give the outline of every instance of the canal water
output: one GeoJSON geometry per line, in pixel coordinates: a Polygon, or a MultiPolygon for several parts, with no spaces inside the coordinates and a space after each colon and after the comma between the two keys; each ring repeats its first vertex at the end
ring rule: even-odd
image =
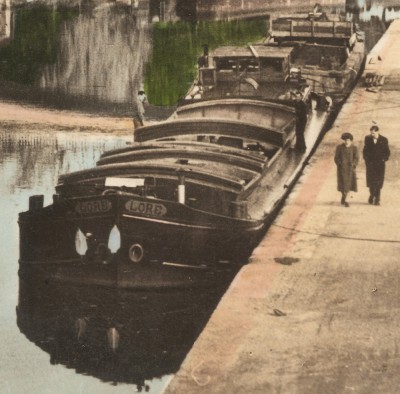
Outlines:
{"type": "MultiPolygon", "coordinates": [[[[0,203],[2,223],[0,234],[0,282],[2,319],[0,326],[1,350],[0,393],[130,393],[136,391],[159,393],[179,366],[212,312],[227,284],[223,283],[206,291],[140,292],[70,285],[56,286],[33,277],[20,280],[18,274],[19,240],[17,214],[27,209],[29,195],[44,194],[46,203],[50,203],[59,174],[93,166],[103,151],[125,146],[130,136],[67,132],[55,130],[31,130],[21,127],[0,127],[0,203]]],[[[57,39],[48,43],[48,52],[40,54],[41,60],[39,65],[29,59],[29,53],[19,52],[18,65],[24,65],[25,86],[29,86],[31,73],[38,72],[40,82],[49,92],[73,104],[77,94],[92,104],[99,111],[103,109],[103,103],[121,105],[124,112],[130,103],[130,96],[137,85],[144,82],[156,104],[170,104],[180,95],[182,67],[186,70],[183,87],[187,86],[193,71],[189,65],[207,36],[209,42],[227,42],[242,33],[245,38],[258,36],[266,24],[258,19],[245,23],[219,22],[212,27],[212,22],[164,22],[159,25],[150,25],[148,16],[133,16],[126,9],[107,7],[83,15],[75,10],[56,17],[53,10],[39,26],[57,26],[57,39]],[[94,42],[84,42],[83,47],[77,44],[83,37],[96,34],[110,44],[101,52],[94,42]],[[177,67],[176,61],[183,47],[192,53],[177,67]],[[114,45],[127,36],[131,38],[122,45],[114,45]],[[61,55],[55,63],[45,60],[61,55]],[[153,47],[148,46],[150,36],[153,40],[153,47]],[[95,20],[105,24],[101,29],[95,20]],[[123,62],[112,62],[122,56],[123,62]],[[191,41],[196,43],[195,48],[190,47],[191,41]],[[177,45],[165,46],[173,41],[177,45]]],[[[373,47],[390,20],[400,17],[400,12],[391,1],[348,1],[343,9],[365,29],[368,49],[373,47]]],[[[3,78],[8,76],[3,93],[17,99],[25,99],[24,89],[14,89],[15,68],[3,62],[0,67],[3,78]]],[[[20,48],[26,48],[20,35],[20,48]]],[[[2,47],[2,60],[5,55],[6,47],[2,47]]]]}
{"type": "Polygon", "coordinates": [[[29,195],[43,194],[47,206],[51,201],[57,179],[60,174],[94,166],[102,151],[125,146],[132,136],[91,133],[63,132],[55,130],[35,130],[3,128],[0,132],[0,164],[2,179],[0,186],[0,207],[2,214],[2,225],[0,235],[0,278],[2,322],[0,328],[0,336],[2,340],[2,367],[0,371],[0,393],[13,393],[122,393],[142,390],[151,393],[159,393],[172,373],[176,371],[226,288],[227,283],[221,283],[207,290],[142,291],[122,290],[92,286],[78,286],[48,282],[39,277],[18,277],[19,244],[18,213],[27,210],[29,195]]]}

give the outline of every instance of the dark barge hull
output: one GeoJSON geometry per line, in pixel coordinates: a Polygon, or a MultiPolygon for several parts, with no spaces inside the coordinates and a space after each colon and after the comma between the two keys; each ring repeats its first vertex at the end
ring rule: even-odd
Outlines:
{"type": "Polygon", "coordinates": [[[51,206],[21,213],[19,217],[20,235],[20,273],[40,272],[49,279],[122,287],[146,288],[151,287],[174,287],[206,284],[216,276],[229,275],[239,265],[244,264],[259,238],[265,225],[263,221],[242,220],[207,214],[181,204],[145,198],[122,193],[103,196],[77,198],[56,202],[51,206]],[[84,255],[78,253],[76,245],[78,232],[91,235],[91,240],[84,255]],[[120,248],[114,253],[109,252],[110,234],[115,225],[120,233],[120,248]],[[131,259],[133,244],[141,248],[142,256],[136,262],[131,259]],[[97,207],[98,212],[85,212],[82,207],[97,207]],[[132,206],[142,211],[132,212],[132,206]]]}
{"type": "Polygon", "coordinates": [[[21,279],[29,278],[33,276],[40,278],[45,283],[68,283],[76,285],[89,285],[140,290],[153,289],[194,288],[209,288],[223,280],[231,281],[237,273],[241,266],[221,263],[212,267],[202,266],[193,266],[169,263],[162,263],[158,261],[151,261],[135,266],[127,259],[122,260],[117,255],[106,263],[98,262],[86,262],[82,259],[78,259],[48,263],[20,264],[19,275],[21,279]]]}
{"type": "MultiPolygon", "coordinates": [[[[280,186],[273,199],[275,203],[256,220],[244,219],[210,213],[177,202],[139,196],[124,192],[109,194],[56,199],[52,205],[45,207],[32,205],[31,209],[19,214],[20,240],[20,275],[40,274],[45,280],[128,288],[168,288],[189,286],[208,287],[222,278],[233,278],[241,266],[247,263],[251,252],[257,245],[295,183],[312,151],[318,132],[304,153],[297,153],[290,147],[292,153],[282,157],[270,166],[271,179],[267,177],[261,180],[260,197],[268,188],[268,182],[274,182],[274,176],[280,177],[280,186]],[[91,234],[91,241],[86,252],[79,254],[77,248],[77,232],[84,236],[91,234]],[[110,253],[110,234],[116,226],[120,234],[120,248],[114,253],[110,253]],[[143,247],[143,258],[139,261],[132,261],[130,250],[134,244],[143,247]]],[[[328,115],[315,112],[314,121],[321,123],[316,129],[320,130],[328,115]]]]}

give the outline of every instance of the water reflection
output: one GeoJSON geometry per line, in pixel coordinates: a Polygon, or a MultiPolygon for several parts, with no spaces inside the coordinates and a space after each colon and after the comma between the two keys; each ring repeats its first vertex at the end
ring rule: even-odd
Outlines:
{"type": "Polygon", "coordinates": [[[8,128],[0,132],[0,165],[2,169],[2,183],[1,190],[2,194],[11,195],[18,189],[31,189],[36,193],[41,190],[50,199],[59,174],[91,167],[95,164],[102,152],[109,149],[126,146],[127,136],[103,136],[87,133],[39,132],[35,132],[13,128],[8,128]]]}
{"type": "MultiPolygon", "coordinates": [[[[2,350],[4,362],[0,371],[0,378],[4,392],[25,392],[28,386],[31,392],[55,392],[64,386],[68,392],[92,392],[108,394],[114,392],[131,392],[132,388],[119,386],[115,389],[94,378],[90,379],[81,375],[71,375],[66,368],[58,369],[50,365],[48,358],[38,347],[29,344],[16,325],[15,308],[18,303],[18,288],[19,284],[18,271],[19,247],[17,214],[27,209],[29,196],[33,194],[44,194],[46,204],[51,202],[55,184],[59,174],[93,166],[103,151],[124,146],[131,136],[119,136],[96,133],[63,132],[55,130],[41,130],[33,131],[32,128],[15,127],[3,123],[0,132],[0,169],[2,176],[0,184],[0,209],[2,213],[2,230],[0,234],[0,305],[2,313],[2,350]]],[[[36,293],[33,288],[34,306],[30,311],[30,318],[39,317],[34,321],[46,332],[62,328],[57,322],[65,317],[61,303],[57,316],[55,307],[50,321],[40,321],[39,316],[50,312],[44,304],[45,312],[41,310],[41,302],[36,296],[48,299],[51,293],[36,293]]],[[[90,329],[90,321],[79,320],[75,323],[77,319],[85,319],[86,314],[75,316],[71,324],[81,338],[85,336],[85,322],[90,329]]],[[[29,282],[21,293],[26,295],[30,288],[37,286],[39,291],[46,288],[42,281],[29,282]]],[[[25,313],[29,301],[23,295],[20,305],[25,313]]],[[[124,346],[124,336],[120,334],[119,346],[124,346]]],[[[74,292],[65,291],[65,297],[74,292]]],[[[43,341],[52,340],[46,337],[43,341]]]]}
{"type": "Polygon", "coordinates": [[[206,291],[196,292],[192,290],[168,292],[133,292],[94,287],[78,287],[45,282],[34,276],[20,280],[17,314],[18,327],[31,342],[50,355],[50,364],[60,364],[73,369],[79,374],[92,376],[115,385],[119,383],[136,384],[138,391],[146,391],[159,392],[168,375],[177,371],[186,354],[201,331],[218,301],[226,285],[222,283],[206,291]]]}
{"type": "Polygon", "coordinates": [[[151,48],[151,40],[149,22],[149,6],[134,8],[127,4],[106,2],[86,7],[90,2],[82,2],[82,7],[72,6],[48,7],[41,4],[27,5],[13,9],[13,40],[9,43],[4,42],[0,50],[2,61],[0,65],[0,74],[2,81],[2,95],[9,98],[21,100],[43,101],[61,107],[74,107],[80,104],[88,108],[93,107],[94,103],[108,103],[121,104],[121,109],[126,111],[128,107],[123,105],[132,102],[133,92],[141,85],[144,70],[151,48]],[[16,89],[15,83],[24,88],[16,89]]]}
{"type": "MultiPolygon", "coordinates": [[[[0,64],[0,73],[5,80],[15,82],[25,84],[33,84],[37,77],[41,67],[47,63],[53,62],[56,56],[58,35],[61,23],[72,18],[78,13],[73,9],[66,9],[59,11],[47,7],[43,5],[37,5],[39,6],[22,8],[13,11],[13,17],[9,22],[13,26],[12,42],[3,38],[3,44],[0,48],[0,54],[2,61],[0,64]]],[[[10,9],[10,3],[5,7],[10,9]]],[[[11,29],[9,36],[11,36],[11,29]]]]}
{"type": "Polygon", "coordinates": [[[132,102],[133,92],[139,87],[140,81],[137,77],[143,75],[143,66],[147,61],[151,47],[148,24],[141,24],[138,16],[128,7],[114,6],[108,2],[108,6],[94,8],[90,13],[81,13],[78,18],[63,23],[60,32],[62,39],[56,61],[46,66],[41,74],[40,87],[52,90],[56,89],[68,95],[82,95],[88,97],[95,97],[99,101],[124,102],[132,102]]]}
{"type": "Polygon", "coordinates": [[[4,346],[11,347],[13,356],[6,357],[7,364],[0,372],[0,379],[7,382],[9,392],[19,392],[29,385],[34,392],[52,392],[62,385],[72,392],[132,392],[131,384],[136,384],[140,390],[159,393],[169,375],[178,369],[181,362],[197,336],[208,319],[211,312],[233,275],[228,275],[223,282],[213,280],[213,284],[198,291],[191,290],[167,292],[135,292],[124,290],[56,283],[45,275],[37,276],[34,269],[27,275],[18,276],[18,213],[27,209],[29,195],[43,193],[48,204],[51,200],[55,184],[59,174],[93,166],[104,150],[125,146],[131,136],[115,136],[101,134],[30,130],[8,127],[0,132],[0,167],[2,175],[0,186],[0,205],[3,229],[0,233],[0,269],[1,291],[0,304],[2,312],[4,346]],[[77,371],[76,377],[70,377],[67,367],[77,371]],[[17,314],[19,331],[15,324],[15,307],[18,303],[17,314]],[[35,345],[29,346],[19,330],[35,345]],[[63,365],[67,368],[56,368],[50,364],[63,365]],[[43,351],[50,355],[50,359],[41,355],[43,351]],[[25,367],[32,371],[27,375],[25,367]],[[119,384],[115,388],[109,384],[119,384]]]}

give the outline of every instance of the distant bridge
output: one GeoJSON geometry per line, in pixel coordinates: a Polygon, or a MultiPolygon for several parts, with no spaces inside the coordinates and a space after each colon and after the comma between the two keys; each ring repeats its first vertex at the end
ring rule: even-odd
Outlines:
{"type": "Polygon", "coordinates": [[[13,25],[12,20],[11,4],[11,0],[0,0],[0,44],[2,44],[9,41],[11,38],[13,30],[12,25],[13,25]]]}
{"type": "MultiPolygon", "coordinates": [[[[193,3],[196,3],[196,13],[198,19],[229,19],[248,18],[260,16],[266,16],[274,12],[293,10],[307,11],[312,10],[317,0],[230,0],[198,0],[193,3]]],[[[346,0],[322,0],[317,2],[322,6],[331,7],[345,7],[346,3],[346,0]]]]}

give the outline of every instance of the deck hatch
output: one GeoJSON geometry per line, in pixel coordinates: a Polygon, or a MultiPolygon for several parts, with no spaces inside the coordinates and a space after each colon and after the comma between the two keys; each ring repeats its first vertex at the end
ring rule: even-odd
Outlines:
{"type": "Polygon", "coordinates": [[[267,161],[267,157],[265,155],[263,161],[254,160],[251,156],[247,157],[242,157],[231,154],[205,150],[195,150],[183,149],[179,147],[175,149],[169,147],[165,148],[151,149],[146,149],[142,151],[138,150],[134,151],[121,153],[113,156],[106,157],[98,162],[97,165],[102,165],[116,163],[124,163],[166,158],[175,158],[176,160],[187,161],[189,162],[191,159],[204,160],[226,164],[258,172],[261,172],[267,161]]]}
{"type": "Polygon", "coordinates": [[[142,142],[185,135],[192,135],[203,134],[205,135],[214,134],[230,137],[236,137],[275,144],[279,146],[283,146],[285,138],[285,134],[277,129],[263,127],[248,123],[237,121],[231,121],[219,119],[187,119],[165,122],[137,129],[134,136],[135,142],[142,142]]]}

